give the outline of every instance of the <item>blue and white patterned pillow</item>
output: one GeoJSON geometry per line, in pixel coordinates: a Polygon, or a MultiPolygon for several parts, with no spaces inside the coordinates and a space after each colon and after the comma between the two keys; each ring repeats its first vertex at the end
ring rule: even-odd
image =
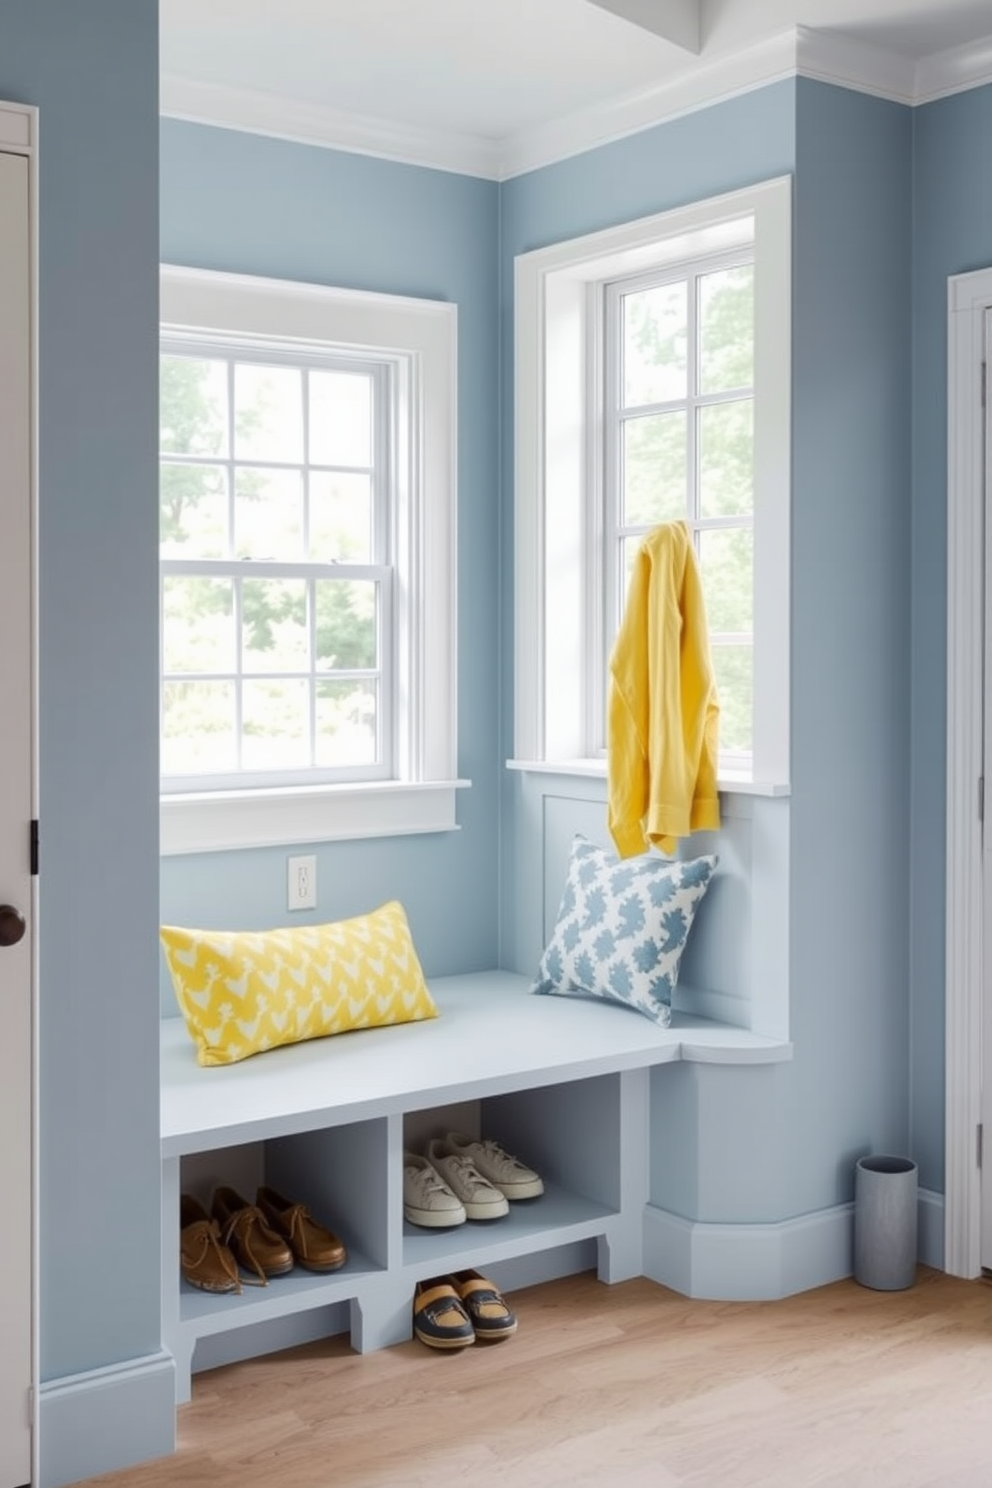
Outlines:
{"type": "Polygon", "coordinates": [[[662,1026],[670,1024],[672,993],[676,985],[680,960],[699,904],[711,880],[718,859],[713,854],[686,861],[672,861],[651,853],[621,860],[578,835],[573,842],[565,888],[552,937],[543,953],[532,993],[600,998],[632,1007],[662,1026]]]}

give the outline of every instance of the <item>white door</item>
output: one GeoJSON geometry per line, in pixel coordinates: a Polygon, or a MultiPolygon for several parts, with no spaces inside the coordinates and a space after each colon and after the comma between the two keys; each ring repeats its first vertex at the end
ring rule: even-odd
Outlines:
{"type": "Polygon", "coordinates": [[[32,1149],[34,913],[30,851],[30,826],[33,814],[33,759],[32,492],[31,261],[30,162],[26,155],[0,152],[0,1276],[0,1488],[19,1488],[31,1478],[30,1390],[32,1378],[32,1149]]]}

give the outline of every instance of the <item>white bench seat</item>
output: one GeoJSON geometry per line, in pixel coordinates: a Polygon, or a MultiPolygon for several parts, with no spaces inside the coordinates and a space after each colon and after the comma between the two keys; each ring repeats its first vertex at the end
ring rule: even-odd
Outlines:
{"type": "Polygon", "coordinates": [[[197,1064],[194,1047],[180,1018],[162,1020],[161,1137],[163,1158],[305,1130],[679,1060],[728,1064],[772,1063],[792,1057],[788,1043],[678,1012],[667,1029],[616,1004],[529,994],[530,979],[500,970],[432,980],[430,987],[441,1017],[424,1022],[360,1031],[276,1049],[233,1065],[204,1069],[197,1064]]]}
{"type": "Polygon", "coordinates": [[[271,1343],[252,1332],[246,1353],[345,1328],[362,1352],[410,1337],[412,1287],[418,1278],[465,1266],[515,1264],[555,1251],[565,1268],[592,1245],[600,1277],[610,1282],[642,1273],[651,1067],[691,1061],[739,1066],[776,1063],[792,1057],[789,1043],[678,1012],[667,1029],[623,1007],[587,1000],[530,995],[528,978],[495,971],[437,979],[429,983],[441,1016],[424,1022],[354,1032],[276,1049],[229,1066],[202,1068],[181,1018],[163,1019],[161,1034],[161,1147],[163,1171],[163,1337],[177,1364],[177,1400],[187,1399],[196,1344],[256,1325],[278,1326],[271,1343]],[[298,1271],[237,1297],[207,1296],[181,1283],[178,1262],[179,1197],[186,1183],[185,1162],[226,1182],[225,1165],[249,1152],[258,1178],[303,1200],[342,1231],[350,1256],[342,1271],[321,1277],[298,1271]],[[450,1109],[473,1114],[479,1130],[540,1167],[546,1192],[498,1221],[432,1232],[404,1223],[402,1212],[402,1152],[428,1129],[446,1130],[450,1109]]]}

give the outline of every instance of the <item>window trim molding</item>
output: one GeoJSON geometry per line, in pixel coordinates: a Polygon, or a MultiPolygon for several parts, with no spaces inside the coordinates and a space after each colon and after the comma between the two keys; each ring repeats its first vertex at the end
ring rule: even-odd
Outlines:
{"type": "Polygon", "coordinates": [[[401,386],[393,408],[402,455],[396,474],[397,506],[393,536],[397,575],[408,602],[397,605],[396,646],[398,692],[407,704],[397,730],[397,780],[251,791],[232,790],[160,796],[161,850],[163,854],[454,829],[456,790],[468,783],[457,779],[457,307],[452,303],[168,265],[160,267],[161,336],[203,334],[306,349],[326,344],[368,351],[395,361],[401,386]]]}
{"type": "Polygon", "coordinates": [[[456,790],[470,787],[468,779],[432,782],[375,781],[350,784],[162,796],[160,804],[161,856],[167,856],[373,837],[459,831],[455,813],[456,790]]]}
{"type": "Polygon", "coordinates": [[[755,266],[755,488],[764,494],[755,514],[755,709],[753,781],[786,788],[790,778],[789,670],[790,666],[791,345],[791,177],[787,176],[519,255],[515,262],[515,545],[514,758],[539,762],[576,759],[584,732],[580,700],[567,698],[570,656],[549,661],[549,613],[554,609],[576,617],[571,645],[579,646],[586,620],[577,576],[555,561],[552,532],[558,542],[586,542],[587,467],[597,436],[586,415],[588,321],[597,283],[753,242],[755,266]]]}
{"type": "MultiPolygon", "coordinates": [[[[607,781],[607,763],[604,756],[578,759],[534,760],[508,759],[505,763],[506,769],[526,774],[556,775],[565,778],[586,778],[607,781]]],[[[792,794],[789,783],[753,780],[749,775],[729,769],[720,773],[717,783],[719,794],[729,796],[759,796],[771,798],[787,798],[792,794]]]]}

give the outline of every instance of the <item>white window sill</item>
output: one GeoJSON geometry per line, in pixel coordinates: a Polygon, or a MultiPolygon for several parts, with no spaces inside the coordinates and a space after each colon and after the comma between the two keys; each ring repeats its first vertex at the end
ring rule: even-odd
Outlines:
{"type": "MultiPolygon", "coordinates": [[[[607,769],[606,760],[597,758],[581,758],[550,761],[541,761],[512,759],[506,762],[506,768],[523,772],[606,779],[607,769]]],[[[721,794],[772,797],[788,797],[791,793],[791,786],[785,781],[758,781],[744,774],[728,770],[719,774],[718,787],[721,794]]]]}
{"type": "Polygon", "coordinates": [[[472,782],[460,780],[414,783],[392,781],[317,787],[290,787],[274,790],[164,795],[160,797],[160,854],[165,856],[372,837],[456,831],[456,790],[469,787],[472,782]]]}

